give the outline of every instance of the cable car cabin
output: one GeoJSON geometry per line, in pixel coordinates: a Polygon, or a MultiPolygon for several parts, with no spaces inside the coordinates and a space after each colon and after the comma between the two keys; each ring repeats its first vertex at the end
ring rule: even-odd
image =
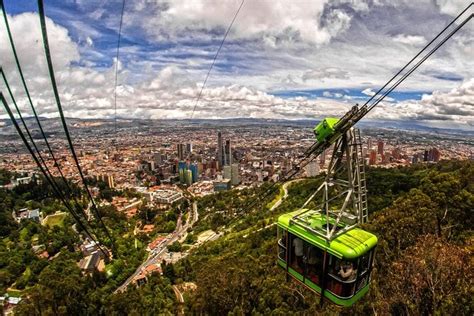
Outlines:
{"type": "Polygon", "coordinates": [[[350,306],[360,299],[369,290],[370,277],[374,256],[374,252],[377,242],[377,236],[358,228],[354,228],[342,233],[330,242],[326,241],[324,237],[320,236],[314,232],[319,229],[326,233],[326,217],[319,212],[304,209],[282,215],[278,218],[278,265],[285,269],[287,274],[319,294],[323,293],[325,298],[340,306],[350,306]],[[292,219],[297,215],[303,213],[310,214],[310,227],[302,225],[292,219]]]}
{"type": "Polygon", "coordinates": [[[317,124],[313,130],[315,135],[318,142],[321,142],[334,133],[334,127],[337,123],[340,120],[337,118],[326,118],[323,120],[318,124],[317,124]]]}

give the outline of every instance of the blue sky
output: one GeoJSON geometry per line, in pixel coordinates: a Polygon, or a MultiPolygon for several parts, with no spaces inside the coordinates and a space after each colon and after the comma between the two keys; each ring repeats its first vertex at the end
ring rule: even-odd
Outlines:
{"type": "MultiPolygon", "coordinates": [[[[196,108],[196,117],[217,118],[240,117],[306,118],[341,114],[355,103],[362,103],[388,79],[464,7],[466,1],[422,0],[413,5],[411,1],[325,1],[281,0],[276,3],[269,0],[251,1],[246,0],[212,71],[200,102],[196,108]]],[[[126,1],[119,63],[118,116],[152,118],[190,118],[197,95],[217,49],[228,25],[240,4],[240,0],[146,1],[147,0],[126,1]]],[[[48,29],[61,90],[69,115],[84,117],[112,117],[113,113],[114,72],[119,20],[122,1],[82,0],[51,1],[45,0],[45,11],[51,25],[48,29]]],[[[474,119],[472,88],[473,65],[472,23],[460,32],[394,92],[370,119],[415,120],[444,127],[461,123],[466,128],[472,128],[474,119]]],[[[39,105],[47,116],[55,116],[54,109],[48,106],[50,95],[44,82],[44,61],[37,43],[41,39],[38,27],[36,0],[20,1],[4,0],[18,47],[25,48],[20,55],[39,105]],[[32,54],[38,47],[38,55],[32,54]]],[[[15,79],[15,71],[8,47],[1,47],[2,65],[15,79]]],[[[0,23],[0,39],[5,40],[4,25],[0,23]]]]}

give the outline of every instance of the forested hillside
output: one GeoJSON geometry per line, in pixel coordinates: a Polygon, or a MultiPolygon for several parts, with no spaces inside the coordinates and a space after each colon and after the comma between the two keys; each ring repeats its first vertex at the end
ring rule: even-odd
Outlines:
{"type": "Polygon", "coordinates": [[[277,215],[301,205],[320,180],[311,180],[298,183],[290,187],[288,199],[272,213],[262,210],[246,217],[246,222],[253,221],[256,225],[239,233],[237,229],[218,240],[198,249],[181,264],[173,268],[178,276],[177,281],[194,281],[198,288],[193,292],[187,293],[187,310],[192,313],[217,314],[246,314],[255,313],[284,315],[295,312],[307,314],[357,314],[361,315],[412,314],[469,315],[474,312],[473,263],[472,253],[473,247],[474,171],[474,162],[444,162],[434,165],[418,165],[407,168],[393,169],[372,169],[368,171],[368,188],[370,196],[370,223],[364,228],[378,235],[379,241],[371,289],[368,295],[350,309],[335,308],[327,302],[321,309],[317,295],[293,281],[286,282],[284,271],[276,267],[276,226],[256,231],[276,219],[277,215]]]}
{"type": "Polygon", "coordinates": [[[0,288],[5,291],[16,278],[15,288],[21,288],[26,295],[15,311],[19,315],[142,315],[175,314],[182,309],[186,314],[217,315],[266,314],[285,315],[296,313],[308,315],[376,315],[429,315],[472,315],[474,311],[473,256],[474,162],[444,162],[432,165],[415,165],[407,168],[391,169],[370,169],[367,174],[369,197],[370,222],[364,227],[378,236],[379,240],[371,288],[368,294],[351,308],[341,309],[326,302],[321,308],[318,296],[294,281],[287,282],[283,270],[276,266],[276,226],[272,225],[280,214],[293,210],[301,205],[322,180],[322,177],[294,182],[288,188],[288,198],[276,209],[270,211],[270,205],[260,206],[248,213],[241,213],[265,188],[254,190],[234,190],[198,199],[199,221],[182,246],[189,249],[201,232],[210,229],[221,233],[217,239],[194,247],[188,256],[177,263],[163,265],[163,276],[154,275],[140,288],[131,287],[124,293],[114,294],[114,290],[132,272],[144,257],[143,248],[134,249],[132,239],[127,234],[127,221],[110,211],[106,219],[119,243],[121,257],[112,265],[116,271],[100,272],[85,276],[77,266],[78,255],[75,248],[77,236],[71,228],[72,222],[69,218],[62,226],[50,229],[31,222],[25,222],[20,225],[10,219],[10,210],[25,205],[33,207],[37,198],[42,201],[40,206],[44,209],[62,209],[56,201],[39,197],[42,188],[19,188],[15,191],[1,191],[0,229],[2,237],[0,245],[0,288]],[[37,239],[48,245],[47,251],[56,256],[49,260],[36,257],[31,249],[31,243],[37,239]],[[183,290],[185,305],[178,305],[172,285],[182,287],[190,282],[193,286],[183,290]]]}

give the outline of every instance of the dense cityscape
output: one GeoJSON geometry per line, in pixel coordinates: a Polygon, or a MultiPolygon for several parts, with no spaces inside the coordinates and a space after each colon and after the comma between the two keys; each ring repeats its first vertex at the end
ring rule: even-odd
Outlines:
{"type": "MultiPolygon", "coordinates": [[[[268,181],[274,182],[298,164],[304,151],[314,140],[309,123],[294,124],[290,121],[282,123],[261,122],[257,120],[253,125],[236,124],[220,127],[218,121],[201,126],[187,123],[177,127],[172,127],[173,123],[148,122],[144,128],[139,122],[120,129],[117,135],[110,131],[110,124],[106,121],[79,121],[75,123],[76,145],[84,172],[88,176],[105,181],[112,188],[132,188],[145,192],[160,185],[184,184],[193,194],[204,195],[238,186],[252,186],[268,181]]],[[[363,154],[367,165],[385,168],[391,168],[421,162],[430,163],[442,160],[468,160],[474,157],[473,136],[467,133],[454,134],[424,131],[405,131],[387,128],[362,127],[363,154]]],[[[20,142],[8,141],[2,144],[4,149],[0,157],[0,167],[30,176],[39,171],[29,155],[22,147],[20,142]]],[[[70,178],[79,179],[65,142],[56,141],[59,161],[65,175],[70,178]]],[[[329,150],[304,168],[302,175],[314,177],[327,168],[331,154],[329,150]]]]}

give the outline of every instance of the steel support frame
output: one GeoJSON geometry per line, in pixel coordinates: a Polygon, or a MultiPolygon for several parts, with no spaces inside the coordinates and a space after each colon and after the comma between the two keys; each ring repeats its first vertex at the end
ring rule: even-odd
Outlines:
{"type": "Polygon", "coordinates": [[[325,230],[320,230],[310,227],[304,216],[310,209],[293,217],[290,221],[302,226],[307,230],[323,238],[329,242],[334,239],[357,226],[362,222],[362,196],[365,190],[365,186],[361,186],[360,161],[365,158],[360,156],[358,149],[359,143],[358,132],[355,128],[351,128],[335,142],[332,156],[330,162],[325,180],[309,198],[308,198],[300,209],[304,209],[313,200],[318,197],[320,202],[317,209],[326,220],[326,225],[325,230]],[[353,215],[357,218],[356,222],[351,224],[344,222],[344,215],[353,215]],[[334,208],[333,201],[343,196],[344,198],[342,206],[334,208]],[[340,229],[336,231],[339,226],[340,229]]]}

